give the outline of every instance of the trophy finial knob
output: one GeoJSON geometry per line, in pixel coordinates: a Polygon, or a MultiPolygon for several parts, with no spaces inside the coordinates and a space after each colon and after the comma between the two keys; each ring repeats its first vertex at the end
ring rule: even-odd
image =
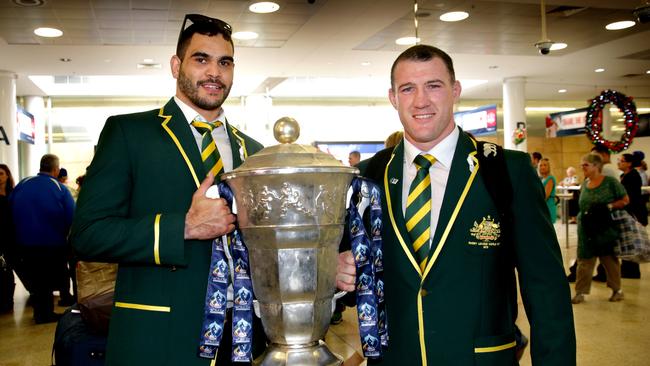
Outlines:
{"type": "Polygon", "coordinates": [[[288,117],[282,117],[275,122],[273,129],[274,136],[277,141],[281,143],[292,143],[296,141],[300,134],[300,127],[298,123],[294,118],[288,117]]]}

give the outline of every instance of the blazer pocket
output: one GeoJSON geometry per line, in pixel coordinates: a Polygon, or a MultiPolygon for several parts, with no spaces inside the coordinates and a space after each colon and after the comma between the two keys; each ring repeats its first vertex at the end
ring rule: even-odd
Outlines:
{"type": "Polygon", "coordinates": [[[490,365],[497,365],[501,366],[508,365],[516,365],[515,353],[516,349],[516,344],[514,332],[502,335],[479,337],[475,339],[474,343],[475,365],[479,366],[490,365]]]}

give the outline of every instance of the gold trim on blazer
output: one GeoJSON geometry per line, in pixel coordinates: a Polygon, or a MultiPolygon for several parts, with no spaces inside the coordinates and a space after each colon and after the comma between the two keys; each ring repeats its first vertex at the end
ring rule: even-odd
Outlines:
{"type": "Polygon", "coordinates": [[[390,188],[388,184],[388,171],[391,164],[395,155],[394,151],[386,167],[384,177],[384,188],[386,196],[386,200],[389,216],[393,230],[404,252],[414,268],[421,277],[422,273],[421,270],[411,252],[407,246],[405,241],[402,237],[400,232],[397,226],[393,212],[392,206],[392,202],[390,192],[390,188]]]}
{"type": "Polygon", "coordinates": [[[237,134],[240,131],[228,123],[227,125],[230,129],[232,134],[239,142],[240,147],[242,150],[244,155],[242,160],[243,160],[247,159],[248,155],[246,147],[245,139],[237,134]]]}
{"type": "Polygon", "coordinates": [[[165,130],[170,136],[179,150],[185,161],[191,173],[197,187],[197,189],[200,185],[200,182],[192,165],[180,142],[176,136],[167,125],[173,116],[169,115],[164,115],[164,107],[162,107],[159,112],[158,116],[165,119],[162,124],[162,126],[165,130]]]}
{"type": "Polygon", "coordinates": [[[161,214],[157,214],[155,217],[154,228],[154,256],[155,264],[159,265],[161,264],[160,257],[160,226],[161,214]]]}
{"type": "Polygon", "coordinates": [[[503,345],[490,347],[478,347],[474,348],[474,352],[477,353],[488,353],[495,352],[515,347],[516,345],[516,340],[511,342],[503,345]]]}
{"type": "Polygon", "coordinates": [[[115,302],[115,307],[133,309],[146,311],[163,312],[171,312],[171,307],[165,306],[159,306],[140,304],[121,302],[115,302]]]}

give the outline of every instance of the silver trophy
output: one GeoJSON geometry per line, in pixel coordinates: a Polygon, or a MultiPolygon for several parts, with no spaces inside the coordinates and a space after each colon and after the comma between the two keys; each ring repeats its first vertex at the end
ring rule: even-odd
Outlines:
{"type": "Polygon", "coordinates": [[[248,248],[253,287],[258,301],[261,318],[265,332],[271,342],[264,354],[254,361],[254,365],[341,365],[343,361],[329,350],[323,339],[327,331],[332,313],[332,301],[336,286],[336,273],[338,248],[344,229],[346,195],[352,179],[358,172],[357,168],[347,167],[330,155],[322,152],[313,146],[294,144],[299,134],[299,124],[293,119],[285,117],[276,122],[273,135],[281,144],[266,148],[250,157],[238,168],[221,176],[234,192],[238,221],[244,241],[248,248]]]}

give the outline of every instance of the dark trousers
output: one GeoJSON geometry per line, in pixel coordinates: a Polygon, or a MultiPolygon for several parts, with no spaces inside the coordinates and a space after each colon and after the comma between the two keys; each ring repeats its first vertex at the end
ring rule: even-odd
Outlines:
{"type": "Polygon", "coordinates": [[[63,262],[65,264],[65,247],[37,246],[20,246],[19,251],[24,267],[26,280],[30,283],[31,289],[31,300],[34,310],[34,319],[38,322],[46,319],[51,316],[54,311],[53,296],[52,292],[58,288],[60,284],[60,270],[63,262]]]}

